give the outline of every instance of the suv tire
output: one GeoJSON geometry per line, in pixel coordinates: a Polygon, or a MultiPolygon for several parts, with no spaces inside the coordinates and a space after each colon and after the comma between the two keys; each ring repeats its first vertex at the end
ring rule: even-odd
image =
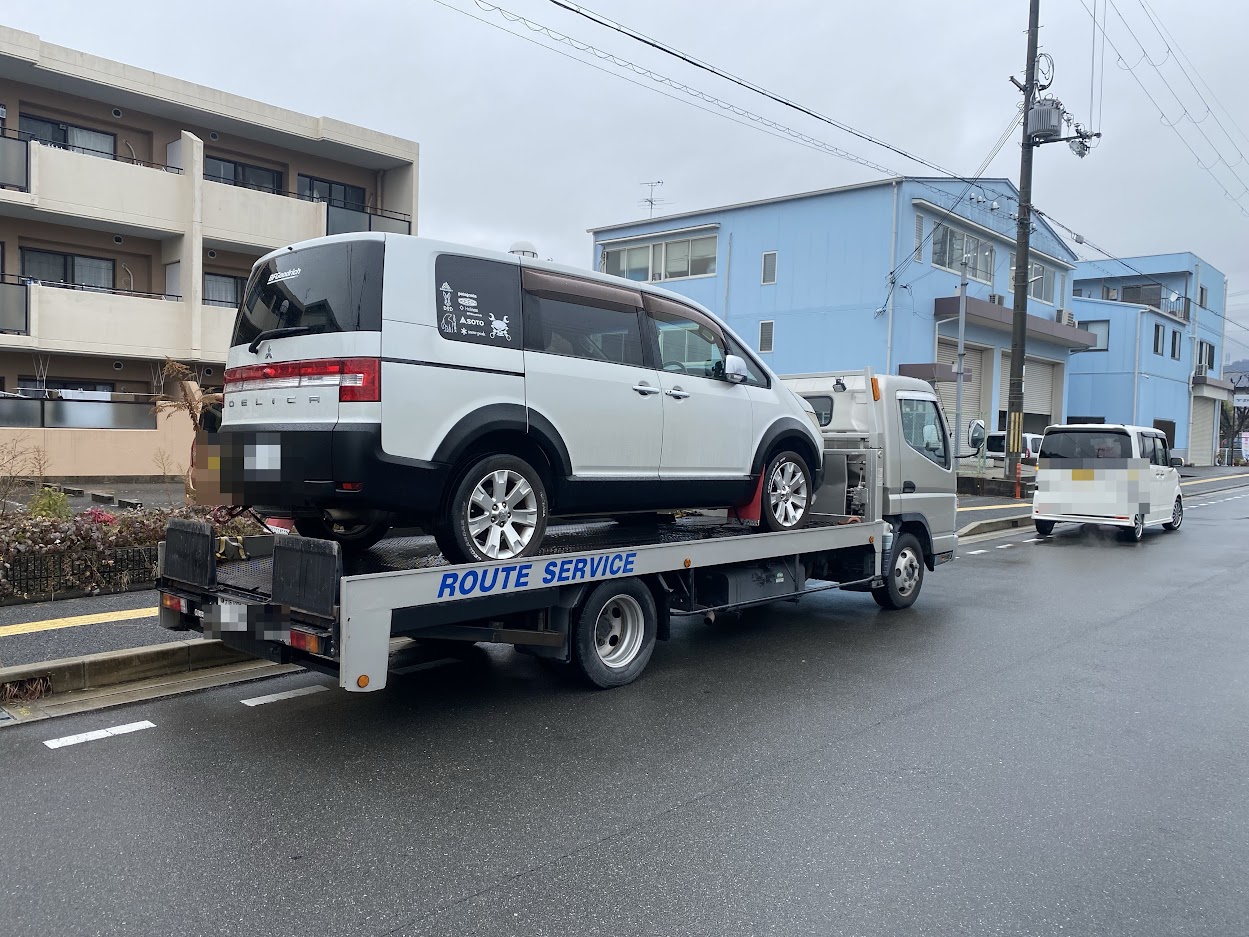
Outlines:
{"type": "Polygon", "coordinates": [[[340,524],[332,521],[325,515],[310,517],[299,517],[294,520],[294,526],[300,536],[337,542],[344,552],[361,552],[369,549],[386,536],[392,526],[390,517],[382,514],[369,521],[356,524],[340,524]]]}
{"type": "Polygon", "coordinates": [[[475,460],[462,475],[450,498],[443,535],[436,535],[448,562],[489,562],[533,555],[540,547],[547,523],[548,501],[541,475],[527,461],[511,455],[491,455],[475,460]]]}
{"type": "Polygon", "coordinates": [[[814,499],[814,493],[811,472],[805,459],[796,452],[786,450],[775,454],[768,462],[764,473],[761,493],[760,522],[762,529],[770,532],[794,530],[804,526],[809,519],[814,499]]]}

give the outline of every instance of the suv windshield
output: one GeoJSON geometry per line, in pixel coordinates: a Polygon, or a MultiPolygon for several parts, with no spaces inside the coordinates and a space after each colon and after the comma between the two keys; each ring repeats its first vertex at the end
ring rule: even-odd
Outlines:
{"type": "Polygon", "coordinates": [[[254,271],[248,283],[236,322],[231,346],[248,345],[263,332],[275,329],[300,329],[300,335],[347,331],[380,331],[384,242],[377,240],[350,240],[282,253],[254,271]]]}
{"type": "Polygon", "coordinates": [[[1132,441],[1126,432],[1117,430],[1091,429],[1087,430],[1070,430],[1048,433],[1044,436],[1039,458],[1051,460],[1132,459],[1132,441]]]}

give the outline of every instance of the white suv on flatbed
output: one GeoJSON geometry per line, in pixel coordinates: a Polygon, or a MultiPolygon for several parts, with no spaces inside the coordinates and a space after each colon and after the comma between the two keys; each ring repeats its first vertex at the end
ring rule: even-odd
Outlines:
{"type": "Polygon", "coordinates": [[[787,388],[714,314],[685,298],[644,284],[530,259],[407,236],[364,233],[314,239],[270,253],[256,262],[245,293],[228,358],[219,448],[222,487],[234,502],[293,517],[299,532],[367,549],[396,524],[417,524],[430,531],[452,562],[506,559],[536,552],[549,517],[740,507],[760,496],[763,530],[793,530],[807,521],[821,477],[822,441],[811,405],[787,388]]]}

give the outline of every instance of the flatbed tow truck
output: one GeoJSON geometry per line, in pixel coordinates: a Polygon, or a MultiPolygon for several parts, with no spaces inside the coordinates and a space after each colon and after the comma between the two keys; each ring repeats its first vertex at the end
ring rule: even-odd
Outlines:
{"type": "MultiPolygon", "coordinates": [[[[388,676],[477,641],[510,644],[522,653],[568,663],[596,687],[620,686],[638,678],[658,641],[668,639],[674,614],[713,620],[717,614],[834,589],[869,592],[884,609],[906,608],[918,598],[925,570],[953,558],[955,536],[920,513],[897,510],[900,495],[950,499],[952,527],[953,490],[917,491],[914,481],[890,481],[908,463],[902,455],[891,465],[891,447],[905,446],[905,424],[917,399],[936,398],[922,381],[857,372],[831,378],[825,439],[826,478],[807,527],[769,534],[757,531],[758,502],[739,511],[636,524],[606,520],[551,526],[537,555],[503,562],[448,565],[430,537],[393,537],[358,555],[344,555],[336,542],[290,535],[261,538],[245,559],[219,559],[222,544],[207,523],[171,519],[159,556],[160,621],[171,630],[194,630],[255,656],[331,674],[345,691],[368,692],[385,688],[388,676]]],[[[818,392],[822,381],[807,378],[799,392],[818,392]]],[[[938,416],[946,452],[950,438],[938,416]]]]}

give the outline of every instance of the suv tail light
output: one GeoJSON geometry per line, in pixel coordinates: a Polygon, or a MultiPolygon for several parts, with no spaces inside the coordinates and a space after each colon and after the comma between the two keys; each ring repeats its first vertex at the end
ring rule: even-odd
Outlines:
{"type": "Polygon", "coordinates": [[[380,358],[351,358],[346,359],[323,359],[308,361],[280,362],[227,369],[224,376],[224,393],[304,387],[338,387],[339,402],[380,402],[380,358]]]}

